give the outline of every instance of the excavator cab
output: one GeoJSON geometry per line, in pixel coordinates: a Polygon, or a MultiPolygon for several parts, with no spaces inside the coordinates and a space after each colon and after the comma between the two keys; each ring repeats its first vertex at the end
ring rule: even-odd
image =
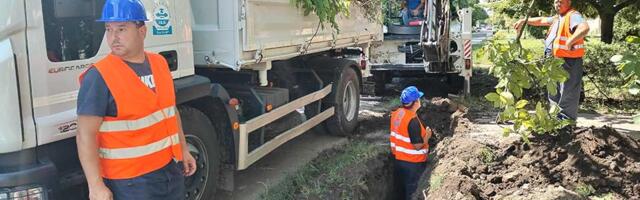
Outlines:
{"type": "Polygon", "coordinates": [[[451,19],[453,19],[449,4],[449,0],[426,0],[421,13],[417,15],[413,15],[407,4],[407,0],[397,0],[395,1],[388,1],[386,7],[386,17],[385,24],[387,27],[387,31],[385,35],[385,40],[407,40],[407,42],[398,47],[399,51],[406,54],[406,63],[423,63],[426,71],[435,72],[444,72],[449,71],[449,39],[451,19]]]}

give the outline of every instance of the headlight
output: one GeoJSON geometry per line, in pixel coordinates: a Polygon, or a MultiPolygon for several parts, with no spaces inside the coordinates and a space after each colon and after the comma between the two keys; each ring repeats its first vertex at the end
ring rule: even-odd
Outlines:
{"type": "Polygon", "coordinates": [[[46,195],[45,196],[45,191],[42,187],[32,186],[30,187],[19,187],[7,190],[0,190],[0,200],[44,200],[46,195]]]}

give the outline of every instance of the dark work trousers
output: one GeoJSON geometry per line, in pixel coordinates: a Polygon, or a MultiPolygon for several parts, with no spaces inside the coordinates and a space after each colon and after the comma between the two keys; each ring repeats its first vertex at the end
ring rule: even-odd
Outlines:
{"type": "Polygon", "coordinates": [[[135,178],[127,179],[120,179],[116,180],[112,179],[104,179],[106,186],[110,189],[113,194],[114,200],[180,200],[185,199],[185,188],[184,177],[182,173],[182,166],[174,161],[172,159],[169,164],[157,170],[135,178]]]}
{"type": "Polygon", "coordinates": [[[553,104],[559,105],[562,111],[562,113],[572,120],[576,120],[579,107],[580,96],[582,88],[583,66],[583,58],[564,58],[565,64],[564,62],[563,67],[569,74],[569,79],[563,83],[558,84],[557,95],[548,95],[549,101],[553,104]]]}
{"type": "Polygon", "coordinates": [[[414,163],[397,160],[394,159],[394,174],[396,186],[396,191],[398,195],[396,199],[400,200],[403,199],[409,200],[414,192],[416,191],[420,177],[426,168],[426,162],[418,163],[414,163]]]}

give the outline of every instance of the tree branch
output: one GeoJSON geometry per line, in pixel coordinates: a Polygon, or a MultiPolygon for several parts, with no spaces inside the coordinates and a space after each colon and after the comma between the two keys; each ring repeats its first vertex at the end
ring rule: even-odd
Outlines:
{"type": "Polygon", "coordinates": [[[626,0],[622,2],[616,5],[615,5],[613,9],[616,13],[622,9],[635,3],[637,3],[638,0],[626,0]]]}
{"type": "Polygon", "coordinates": [[[531,8],[532,10],[534,3],[535,5],[536,0],[532,0],[530,4],[527,8],[525,12],[525,23],[524,23],[522,28],[517,32],[516,40],[515,40],[521,47],[520,39],[524,31],[524,30],[527,26],[527,22],[531,14],[531,8]]]}

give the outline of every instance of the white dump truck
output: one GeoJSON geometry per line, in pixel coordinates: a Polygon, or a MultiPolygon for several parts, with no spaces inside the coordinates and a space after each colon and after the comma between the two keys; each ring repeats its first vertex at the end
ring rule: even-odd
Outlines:
{"type": "MultiPolygon", "coordinates": [[[[350,135],[357,126],[361,80],[368,75],[367,57],[371,43],[382,39],[382,25],[364,18],[364,10],[352,3],[350,17],[338,17],[339,33],[330,28],[320,28],[318,19],[313,13],[309,16],[286,0],[143,0],[149,20],[146,50],[159,53],[166,58],[174,78],[176,97],[190,151],[197,160],[197,173],[186,180],[187,191],[186,199],[215,199],[216,189],[233,189],[233,172],[246,168],[279,146],[311,129],[338,135],[350,135]]],[[[77,192],[65,192],[85,185],[77,154],[75,138],[77,126],[76,101],[79,87],[78,76],[110,51],[104,39],[104,24],[96,21],[100,16],[104,0],[2,0],[0,14],[0,199],[72,199],[77,192]]]]}

